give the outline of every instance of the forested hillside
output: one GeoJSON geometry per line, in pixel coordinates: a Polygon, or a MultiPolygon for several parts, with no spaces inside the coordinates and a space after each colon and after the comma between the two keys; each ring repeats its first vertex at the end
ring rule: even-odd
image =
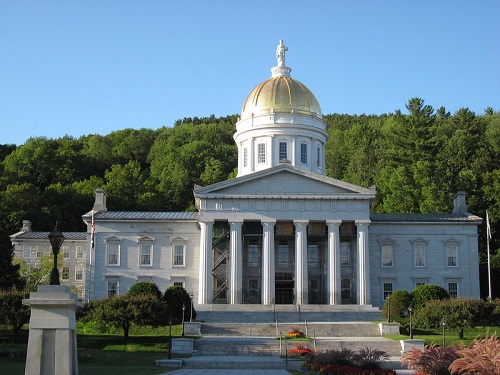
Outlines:
{"type": "MultiPolygon", "coordinates": [[[[64,231],[85,231],[81,216],[92,208],[95,188],[101,187],[108,193],[108,210],[171,211],[194,210],[193,184],[206,185],[233,177],[237,163],[237,150],[233,140],[237,115],[221,118],[209,117],[178,120],[173,128],[147,129],[125,129],[105,135],[89,135],[78,138],[64,137],[59,139],[31,138],[22,146],[0,145],[0,287],[10,284],[4,277],[12,272],[9,266],[12,251],[8,236],[20,230],[23,218],[32,220],[34,230],[51,230],[57,220],[64,231]]],[[[467,191],[469,211],[483,217],[487,208],[492,222],[498,223],[500,218],[500,112],[487,108],[483,114],[476,114],[464,107],[452,115],[442,107],[436,110],[421,99],[413,98],[407,104],[405,109],[382,115],[351,115],[333,114],[325,116],[330,136],[326,149],[327,175],[366,187],[377,185],[377,197],[372,212],[451,212],[452,197],[459,190],[467,191]]],[[[481,251],[485,251],[485,226],[481,230],[481,251]]],[[[498,237],[499,225],[493,225],[493,234],[498,237]]],[[[494,259],[500,270],[500,255],[494,259]]]]}

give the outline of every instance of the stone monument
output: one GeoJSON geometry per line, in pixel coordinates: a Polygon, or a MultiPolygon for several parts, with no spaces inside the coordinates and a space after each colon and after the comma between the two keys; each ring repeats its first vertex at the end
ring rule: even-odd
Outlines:
{"type": "Polygon", "coordinates": [[[36,292],[30,293],[30,298],[22,302],[31,307],[31,312],[25,375],[78,375],[78,369],[76,323],[75,311],[77,307],[83,306],[70,291],[69,287],[58,285],[41,285],[36,292]]]}

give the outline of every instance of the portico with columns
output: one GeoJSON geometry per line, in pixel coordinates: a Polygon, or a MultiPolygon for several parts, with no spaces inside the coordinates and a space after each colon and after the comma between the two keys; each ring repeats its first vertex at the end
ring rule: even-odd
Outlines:
{"type": "Polygon", "coordinates": [[[257,303],[265,305],[278,304],[370,304],[369,252],[367,239],[370,220],[370,205],[376,191],[296,168],[287,164],[282,164],[265,170],[205,187],[195,187],[196,202],[200,216],[200,252],[198,304],[211,304],[216,302],[217,277],[213,271],[214,259],[212,234],[214,226],[226,228],[228,235],[228,257],[225,269],[227,281],[227,295],[221,299],[229,304],[257,303]],[[348,280],[350,287],[347,296],[341,285],[348,280]]]}

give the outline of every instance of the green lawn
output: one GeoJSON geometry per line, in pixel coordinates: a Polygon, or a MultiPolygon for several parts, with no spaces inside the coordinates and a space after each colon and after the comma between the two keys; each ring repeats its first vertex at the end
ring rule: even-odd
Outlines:
{"type": "MultiPolygon", "coordinates": [[[[133,335],[125,342],[121,335],[110,335],[102,334],[96,335],[78,334],[79,374],[84,375],[102,374],[111,375],[153,375],[175,370],[169,368],[156,366],[155,360],[167,358],[168,342],[168,330],[164,328],[158,329],[139,329],[133,332],[147,333],[147,335],[133,335]]],[[[13,337],[9,331],[0,330],[0,354],[12,350],[16,352],[26,352],[28,335],[28,330],[22,330],[18,337],[13,337]]],[[[0,373],[8,375],[24,374],[26,357],[24,353],[19,359],[0,356],[0,373]]],[[[173,337],[179,337],[181,332],[179,326],[172,326],[173,337]]]]}
{"type": "MultiPolygon", "coordinates": [[[[489,331],[489,336],[495,332],[500,335],[500,327],[477,327],[473,329],[466,329],[464,332],[464,339],[460,340],[458,336],[458,332],[449,330],[445,330],[445,337],[446,345],[450,345],[455,343],[465,345],[471,342],[478,337],[484,337],[489,331]]],[[[442,330],[427,330],[413,329],[413,339],[424,339],[426,345],[433,343],[438,345],[442,345],[443,334],[442,330]]],[[[406,334],[394,335],[386,335],[385,337],[396,340],[402,340],[409,339],[409,332],[401,332],[406,334]]]]}

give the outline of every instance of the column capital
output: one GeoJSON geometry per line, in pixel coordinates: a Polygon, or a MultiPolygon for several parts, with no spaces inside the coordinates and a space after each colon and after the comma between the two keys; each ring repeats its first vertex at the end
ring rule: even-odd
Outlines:
{"type": "Polygon", "coordinates": [[[239,219],[237,220],[228,220],[228,223],[231,225],[242,225],[244,221],[243,219],[239,219]]]}
{"type": "Polygon", "coordinates": [[[294,225],[305,226],[307,226],[309,224],[309,220],[295,220],[293,221],[294,225]]]}
{"type": "Polygon", "coordinates": [[[198,219],[199,224],[200,223],[207,224],[214,224],[215,220],[213,219],[198,219]]]}
{"type": "Polygon", "coordinates": [[[368,227],[371,223],[371,221],[369,220],[357,220],[356,219],[355,224],[357,227],[361,227],[365,226],[368,227]]]}
{"type": "Polygon", "coordinates": [[[326,223],[327,226],[340,226],[342,224],[342,220],[327,220],[326,223]]]}
{"type": "Polygon", "coordinates": [[[267,220],[265,221],[261,221],[261,225],[266,226],[274,226],[276,224],[276,220],[272,221],[274,220],[267,220]]]}

